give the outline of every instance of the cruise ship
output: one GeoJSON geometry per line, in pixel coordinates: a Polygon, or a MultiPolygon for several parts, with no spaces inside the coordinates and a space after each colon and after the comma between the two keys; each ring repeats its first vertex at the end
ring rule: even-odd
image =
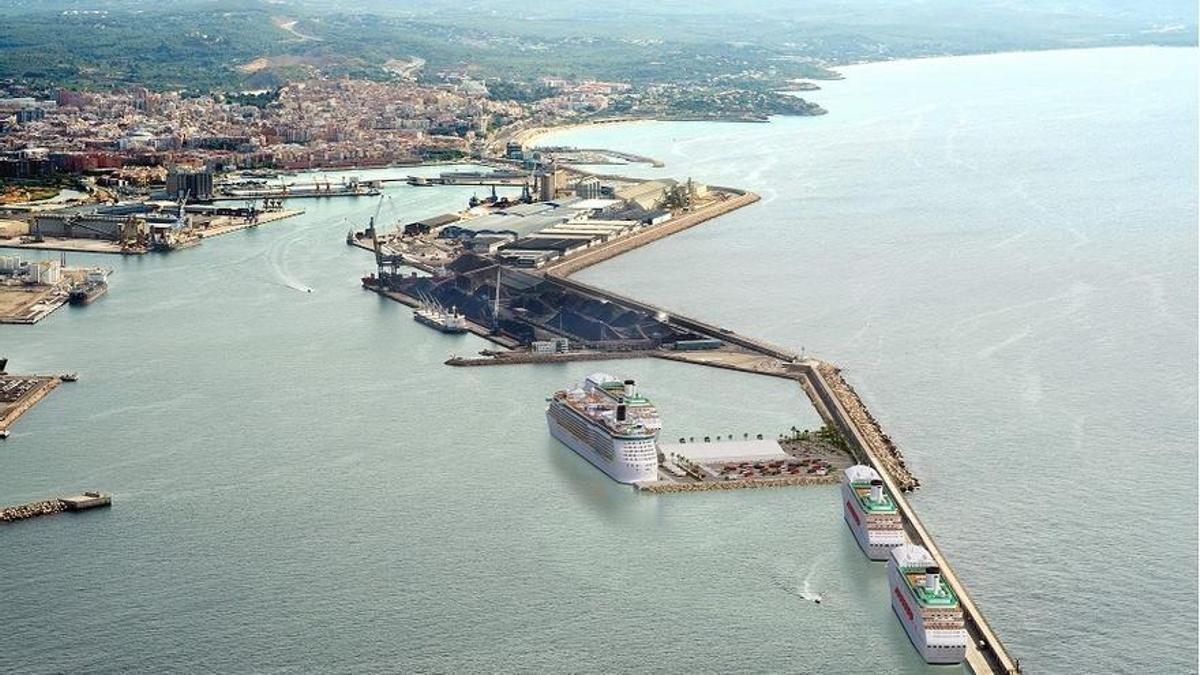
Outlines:
{"type": "Polygon", "coordinates": [[[961,663],[965,658],[968,636],[964,626],[963,614],[956,594],[941,577],[940,570],[927,550],[921,546],[905,544],[892,549],[887,565],[887,573],[892,607],[915,647],[927,663],[944,665],[961,663]]]}
{"type": "Polygon", "coordinates": [[[622,381],[604,373],[596,373],[587,377],[578,388],[556,392],[549,402],[546,413],[550,434],[589,461],[615,481],[628,484],[656,480],[658,476],[657,436],[661,428],[659,415],[649,399],[639,394],[634,380],[622,381]]]}
{"type": "Polygon", "coordinates": [[[892,549],[904,543],[903,524],[895,502],[887,491],[881,478],[873,468],[863,465],[856,465],[845,469],[842,487],[844,518],[860,546],[869,559],[880,561],[887,560],[892,549]]]}

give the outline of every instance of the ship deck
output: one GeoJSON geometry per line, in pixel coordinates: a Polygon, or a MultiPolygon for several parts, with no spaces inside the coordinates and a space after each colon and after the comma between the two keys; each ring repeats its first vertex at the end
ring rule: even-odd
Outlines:
{"type": "Polygon", "coordinates": [[[954,592],[945,581],[939,580],[938,591],[931,591],[924,586],[923,582],[925,575],[923,570],[919,572],[904,572],[903,575],[905,580],[923,606],[938,608],[953,608],[958,606],[958,599],[954,592]]]}
{"type": "Polygon", "coordinates": [[[892,513],[897,513],[898,509],[893,499],[884,490],[883,499],[879,502],[875,502],[870,499],[870,486],[852,485],[854,491],[862,508],[869,513],[879,513],[883,514],[892,513]]]}

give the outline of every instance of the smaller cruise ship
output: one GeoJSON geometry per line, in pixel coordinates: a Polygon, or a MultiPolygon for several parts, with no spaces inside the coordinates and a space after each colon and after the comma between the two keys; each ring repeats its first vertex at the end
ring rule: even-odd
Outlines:
{"type": "Polygon", "coordinates": [[[902,519],[895,502],[887,490],[880,476],[873,468],[863,465],[856,465],[845,469],[842,487],[844,518],[859,545],[870,560],[886,561],[892,549],[905,543],[902,519]]]}
{"type": "Polygon", "coordinates": [[[942,665],[958,664],[964,661],[968,637],[959,600],[953,590],[941,577],[940,570],[927,550],[921,546],[906,544],[892,549],[886,568],[890,591],[891,605],[913,644],[927,663],[942,665]]]}

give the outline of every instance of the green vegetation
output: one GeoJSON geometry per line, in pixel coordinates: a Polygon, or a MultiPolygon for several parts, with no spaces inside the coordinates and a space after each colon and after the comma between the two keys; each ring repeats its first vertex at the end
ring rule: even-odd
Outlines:
{"type": "MultiPolygon", "coordinates": [[[[16,1],[0,6],[0,81],[37,87],[64,86],[94,88],[140,84],[151,88],[235,91],[265,89],[316,74],[383,80],[400,76],[382,67],[391,59],[424,58],[419,77],[430,79],[450,69],[488,80],[496,97],[524,102],[548,95],[547,89],[505,82],[536,82],[543,76],[627,81],[637,85],[668,83],[759,89],[782,86],[788,79],[834,77],[826,66],[869,60],[954,53],[1132,44],[1196,44],[1195,6],[1173,0],[1133,7],[1110,0],[1067,0],[1048,11],[1031,0],[981,0],[976,3],[929,0],[919,3],[893,3],[882,0],[816,0],[807,3],[663,0],[653,3],[614,0],[601,4],[577,0],[529,7],[493,0],[476,0],[467,7],[449,0],[362,0],[351,5],[337,0],[292,0],[286,3],[252,0],[97,0],[82,6],[71,0],[16,1]]],[[[707,102],[695,100],[676,103],[679,112],[702,112],[707,102]]]]}

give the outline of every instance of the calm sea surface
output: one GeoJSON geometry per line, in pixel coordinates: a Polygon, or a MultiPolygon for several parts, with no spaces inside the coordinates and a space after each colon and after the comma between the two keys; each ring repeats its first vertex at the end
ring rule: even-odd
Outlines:
{"type": "MultiPolygon", "coordinates": [[[[308,213],[167,256],[71,256],[71,262],[115,267],[110,294],[86,309],[65,308],[35,327],[0,326],[0,349],[16,372],[80,371],[81,382],[59,388],[0,443],[0,503],[17,503],[94,487],[116,494],[113,510],[30,521],[0,528],[0,671],[519,671],[926,672],[888,607],[883,569],[865,561],[842,522],[835,488],[805,488],[647,497],[617,486],[546,435],[544,396],[598,368],[596,364],[456,370],[440,361],[486,347],[479,338],[442,336],[412,322],[408,309],[358,289],[371,259],[341,242],[376,209],[365,200],[298,201],[308,213]]],[[[779,119],[767,125],[645,124],[557,134],[553,143],[595,144],[662,157],[667,169],[633,171],[748,187],[765,196],[761,203],[584,272],[582,278],[837,361],[902,448],[926,486],[915,497],[920,511],[1001,635],[1030,671],[1196,670],[1197,51],[1148,49],[1007,55],[859,66],[811,97],[832,111],[826,118],[779,119]]],[[[664,412],[666,436],[778,432],[819,423],[801,392],[790,383],[668,363],[630,360],[602,367],[638,379],[664,412]]],[[[461,207],[472,190],[396,186],[386,190],[383,218],[408,221],[461,207]]]]}

